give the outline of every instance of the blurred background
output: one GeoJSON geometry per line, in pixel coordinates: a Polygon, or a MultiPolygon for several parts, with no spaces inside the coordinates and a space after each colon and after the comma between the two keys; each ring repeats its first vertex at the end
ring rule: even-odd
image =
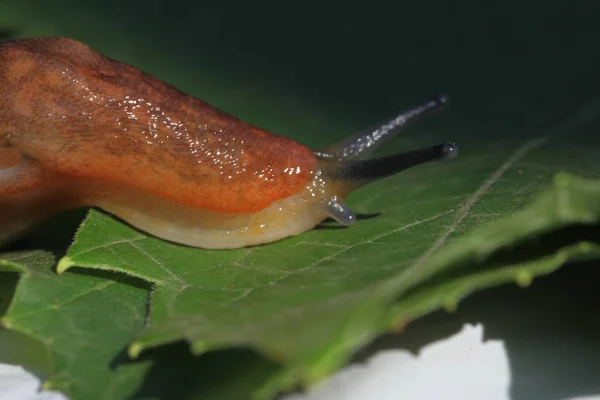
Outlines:
{"type": "MultiPolygon", "coordinates": [[[[5,38],[57,35],[75,38],[112,57],[134,65],[242,119],[315,148],[323,147],[442,91],[451,97],[451,105],[444,113],[413,128],[404,140],[435,131],[437,138],[482,146],[487,138],[503,141],[548,131],[600,97],[600,2],[592,0],[563,2],[542,0],[489,2],[466,0],[447,2],[441,0],[348,2],[334,1],[317,3],[272,1],[42,0],[1,0],[0,5],[0,37],[5,38]]],[[[511,361],[514,399],[554,398],[600,392],[600,364],[597,322],[588,318],[600,308],[597,292],[598,262],[567,268],[537,281],[527,292],[508,286],[470,297],[455,315],[436,313],[412,325],[403,336],[379,340],[357,358],[362,359],[379,348],[401,347],[415,350],[430,341],[458,331],[463,321],[485,321],[488,336],[505,340],[511,361]],[[567,353],[559,348],[570,343],[567,353]]]]}
{"type": "Polygon", "coordinates": [[[597,74],[600,57],[599,3],[593,1],[551,2],[541,0],[490,2],[463,0],[450,3],[437,0],[410,2],[371,1],[367,3],[332,1],[311,5],[299,2],[247,1],[69,0],[3,0],[0,4],[0,28],[13,36],[61,35],[76,38],[115,58],[134,64],[190,93],[253,123],[312,144],[328,143],[440,92],[450,95],[453,106],[444,114],[443,123],[451,131],[464,131],[473,136],[488,133],[490,129],[503,135],[535,126],[546,126],[599,96],[600,84],[597,74]]]}

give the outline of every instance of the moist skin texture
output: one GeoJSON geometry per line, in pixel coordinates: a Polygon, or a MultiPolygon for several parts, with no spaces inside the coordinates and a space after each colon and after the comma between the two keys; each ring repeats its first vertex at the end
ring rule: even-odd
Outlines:
{"type": "Polygon", "coordinates": [[[134,188],[182,205],[223,213],[244,214],[260,211],[276,201],[298,193],[311,181],[316,170],[317,162],[311,150],[300,144],[245,123],[129,65],[107,58],[81,43],[66,38],[19,39],[0,44],[0,143],[18,148],[24,156],[39,162],[44,168],[67,176],[106,181],[134,188]]]}
{"type": "Polygon", "coordinates": [[[267,243],[299,234],[313,228],[329,216],[327,205],[329,200],[338,193],[347,191],[341,185],[328,182],[317,173],[312,181],[297,193],[279,200],[262,210],[251,214],[226,214],[175,204],[128,187],[118,188],[113,185],[107,186],[100,181],[90,188],[95,205],[122,218],[132,225],[155,236],[171,241],[197,247],[216,249],[236,248],[267,243]]]}
{"type": "Polygon", "coordinates": [[[298,193],[279,200],[262,210],[251,214],[229,214],[200,209],[172,202],[132,187],[104,181],[75,178],[48,172],[38,166],[37,162],[25,159],[15,166],[0,170],[0,187],[8,188],[0,198],[0,244],[9,240],[35,222],[61,210],[83,206],[96,206],[117,216],[137,228],[159,238],[190,246],[215,249],[228,249],[263,244],[298,234],[311,229],[329,216],[327,205],[329,200],[338,194],[350,190],[346,186],[328,182],[318,171],[312,180],[298,193]]]}
{"type": "Polygon", "coordinates": [[[81,43],[66,38],[21,39],[0,45],[0,159],[0,242],[7,240],[36,221],[63,209],[85,206],[97,206],[119,217],[140,229],[161,238],[188,245],[209,248],[233,248],[270,242],[308,230],[327,217],[327,198],[334,186],[329,187],[322,178],[313,152],[300,144],[245,123],[129,65],[107,58],[81,43]]]}

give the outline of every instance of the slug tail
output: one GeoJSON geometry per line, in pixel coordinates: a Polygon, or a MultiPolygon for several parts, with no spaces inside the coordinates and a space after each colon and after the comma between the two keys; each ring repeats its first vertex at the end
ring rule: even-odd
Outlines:
{"type": "Polygon", "coordinates": [[[66,185],[67,181],[62,176],[46,171],[35,161],[22,157],[11,148],[0,147],[0,246],[4,246],[22,235],[33,225],[54,213],[67,208],[72,203],[69,199],[73,192],[66,185]]]}

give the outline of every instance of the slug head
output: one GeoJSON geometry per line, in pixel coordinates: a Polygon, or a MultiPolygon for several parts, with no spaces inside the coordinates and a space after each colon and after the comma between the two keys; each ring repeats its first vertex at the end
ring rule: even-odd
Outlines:
{"type": "Polygon", "coordinates": [[[307,189],[313,199],[318,198],[321,206],[327,215],[342,224],[347,226],[355,223],[356,217],[352,211],[344,205],[343,198],[351,191],[372,182],[389,176],[414,166],[433,161],[453,159],[458,155],[458,146],[452,142],[445,142],[433,146],[379,158],[363,159],[384,142],[394,136],[408,124],[418,119],[424,115],[438,110],[447,103],[447,97],[442,95],[400,114],[391,119],[379,124],[376,128],[359,133],[331,147],[326,152],[315,152],[318,162],[318,170],[312,183],[307,189]]]}

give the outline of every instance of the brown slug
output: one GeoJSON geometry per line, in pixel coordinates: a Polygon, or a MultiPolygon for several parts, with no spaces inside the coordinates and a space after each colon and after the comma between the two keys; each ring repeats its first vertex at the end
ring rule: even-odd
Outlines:
{"type": "Polygon", "coordinates": [[[443,95],[401,114],[373,129],[357,134],[322,152],[314,152],[303,145],[241,121],[127,64],[108,58],[78,41],[57,37],[14,40],[0,44],[0,240],[5,241],[37,221],[59,211],[85,206],[98,207],[155,236],[178,243],[205,248],[235,248],[266,243],[305,232],[330,217],[345,225],[353,224],[355,217],[342,201],[351,190],[418,164],[457,156],[457,145],[449,142],[427,148],[375,159],[362,159],[409,122],[443,105],[447,101],[443,95]]]}

